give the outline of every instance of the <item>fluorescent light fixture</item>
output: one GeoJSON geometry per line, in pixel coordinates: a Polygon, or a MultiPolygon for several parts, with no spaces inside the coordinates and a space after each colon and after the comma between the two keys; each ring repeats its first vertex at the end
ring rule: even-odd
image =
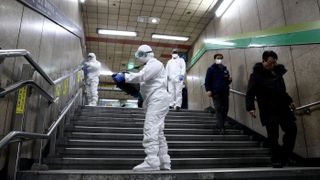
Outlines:
{"type": "Polygon", "coordinates": [[[108,35],[123,36],[137,36],[137,33],[136,32],[128,31],[123,31],[111,30],[101,29],[97,29],[98,34],[108,35]]]}
{"type": "Polygon", "coordinates": [[[189,39],[189,37],[179,36],[166,35],[156,34],[152,34],[152,38],[157,39],[164,39],[169,40],[184,41],[188,41],[189,39]]]}
{"type": "Polygon", "coordinates": [[[101,99],[101,101],[106,102],[119,102],[119,100],[115,99],[101,99]]]}
{"type": "Polygon", "coordinates": [[[217,9],[215,13],[216,16],[219,17],[223,15],[226,10],[227,10],[234,1],[235,0],[223,0],[223,1],[217,9]]]}
{"type": "Polygon", "coordinates": [[[263,47],[265,45],[261,44],[249,44],[248,47],[263,47]]]}
{"type": "Polygon", "coordinates": [[[212,39],[205,39],[204,42],[210,44],[223,45],[232,46],[236,44],[232,42],[222,41],[224,40],[212,39]]]}
{"type": "Polygon", "coordinates": [[[87,0],[80,0],[80,3],[83,3],[87,0]]]}
{"type": "Polygon", "coordinates": [[[187,80],[198,80],[201,79],[197,76],[194,76],[188,75],[187,78],[187,80]]]}
{"type": "Polygon", "coordinates": [[[139,101],[137,100],[130,100],[130,99],[126,101],[129,103],[137,103],[139,101]]]}

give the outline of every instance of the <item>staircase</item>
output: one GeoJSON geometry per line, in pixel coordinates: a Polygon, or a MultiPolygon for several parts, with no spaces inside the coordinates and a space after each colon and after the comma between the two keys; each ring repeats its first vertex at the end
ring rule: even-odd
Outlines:
{"type": "MultiPolygon", "coordinates": [[[[65,128],[64,137],[58,143],[56,155],[45,159],[44,163],[48,165],[50,169],[49,174],[60,174],[59,179],[68,180],[70,174],[84,174],[88,173],[97,176],[103,172],[103,179],[113,178],[116,171],[119,175],[117,179],[127,179],[138,178],[137,174],[131,171],[132,168],[143,161],[145,156],[142,145],[144,116],[143,110],[139,109],[92,107],[85,106],[81,108],[72,120],[70,125],[65,128]],[[133,177],[127,174],[133,174],[133,177]]],[[[212,114],[201,111],[189,111],[183,110],[178,112],[170,111],[167,116],[165,122],[165,135],[167,139],[171,158],[173,171],[168,171],[152,172],[153,176],[146,178],[151,175],[147,173],[138,173],[145,179],[163,178],[176,179],[203,179],[199,177],[218,177],[219,173],[226,173],[223,171],[216,172],[217,168],[228,168],[231,172],[228,177],[236,176],[240,171],[232,172],[233,168],[251,169],[254,167],[256,170],[254,178],[258,178],[259,171],[265,174],[265,170],[257,169],[259,167],[270,167],[270,161],[269,149],[262,147],[260,142],[253,139],[250,135],[244,134],[242,130],[238,129],[227,123],[225,133],[222,135],[215,129],[216,121],[212,114]]],[[[44,172],[19,172],[20,179],[34,179],[47,176],[35,176],[43,173],[47,175],[45,170],[44,172]]],[[[291,172],[292,176],[301,173],[301,168],[296,171],[291,172]]]]}

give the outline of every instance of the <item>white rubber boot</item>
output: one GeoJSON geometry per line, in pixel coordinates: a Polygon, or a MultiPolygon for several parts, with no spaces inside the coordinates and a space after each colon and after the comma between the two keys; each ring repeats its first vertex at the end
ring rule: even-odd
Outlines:
{"type": "Polygon", "coordinates": [[[163,170],[171,170],[171,162],[170,157],[167,153],[167,155],[163,155],[159,157],[161,165],[160,164],[160,169],[163,170]]]}
{"type": "Polygon", "coordinates": [[[143,171],[156,171],[160,170],[159,166],[155,166],[153,167],[145,161],[144,162],[138,165],[133,168],[133,171],[140,171],[138,172],[143,171]]]}

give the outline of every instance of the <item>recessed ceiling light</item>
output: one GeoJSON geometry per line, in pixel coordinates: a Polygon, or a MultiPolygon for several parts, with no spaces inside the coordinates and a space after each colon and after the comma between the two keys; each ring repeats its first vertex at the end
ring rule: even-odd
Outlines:
{"type": "Polygon", "coordinates": [[[184,41],[188,41],[189,39],[189,37],[179,36],[166,35],[156,34],[152,34],[152,38],[157,39],[162,39],[171,40],[184,41]]]}
{"type": "Polygon", "coordinates": [[[98,34],[107,35],[123,36],[137,36],[137,33],[136,32],[128,31],[123,31],[111,30],[101,29],[97,29],[97,32],[98,34]]]}
{"type": "Polygon", "coordinates": [[[137,22],[143,23],[158,24],[160,23],[160,18],[156,17],[142,16],[138,16],[137,22]]]}
{"type": "Polygon", "coordinates": [[[153,23],[157,23],[158,22],[156,18],[152,18],[151,22],[153,23]]]}

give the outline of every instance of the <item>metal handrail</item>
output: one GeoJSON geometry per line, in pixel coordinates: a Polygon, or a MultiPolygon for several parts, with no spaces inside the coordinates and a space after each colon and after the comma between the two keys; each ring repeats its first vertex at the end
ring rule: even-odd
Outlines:
{"type": "Polygon", "coordinates": [[[230,89],[230,92],[234,93],[239,95],[246,96],[246,93],[241,92],[233,89],[230,89]]]}
{"type": "Polygon", "coordinates": [[[320,101],[318,101],[305,105],[301,106],[295,109],[298,110],[309,109],[309,108],[320,104],[320,101]]]}
{"type": "Polygon", "coordinates": [[[24,49],[10,49],[6,50],[0,50],[0,59],[2,58],[11,57],[15,57],[24,56],[25,58],[36,71],[51,85],[55,85],[71,75],[72,74],[80,70],[81,68],[81,66],[77,67],[73,72],[59,78],[55,80],[52,80],[38,64],[38,63],[34,61],[30,52],[24,49]]]}
{"type": "Polygon", "coordinates": [[[15,57],[24,56],[25,58],[30,64],[50,85],[54,85],[54,82],[44,71],[33,59],[30,52],[24,49],[9,49],[7,50],[0,50],[0,58],[13,57],[15,57]]]}
{"type": "MultiPolygon", "coordinates": [[[[295,109],[295,111],[305,110],[309,110],[309,108],[317,105],[320,105],[320,101],[318,101],[305,105],[301,106],[295,109]]],[[[230,89],[230,92],[232,92],[236,94],[243,95],[241,96],[246,96],[246,93],[241,92],[233,89],[230,89]]]]}
{"type": "Polygon", "coordinates": [[[80,66],[78,67],[70,73],[59,78],[55,80],[54,79],[54,83],[55,85],[59,83],[65,79],[69,77],[73,74],[81,70],[82,68],[82,66],[80,66]]]}
{"type": "Polygon", "coordinates": [[[53,96],[52,96],[48,93],[35,82],[36,81],[31,80],[27,80],[25,81],[20,81],[9,86],[3,89],[1,89],[0,93],[0,97],[3,97],[8,94],[12,92],[14,92],[25,86],[30,86],[37,90],[39,93],[49,101],[49,103],[53,103],[55,100],[53,96]]]}
{"type": "Polygon", "coordinates": [[[12,131],[3,138],[1,139],[0,144],[0,149],[1,149],[8,144],[14,140],[19,138],[24,140],[29,139],[49,139],[51,135],[60,123],[75,101],[78,96],[79,96],[81,92],[81,88],[76,94],[69,102],[67,106],[62,110],[59,117],[49,128],[47,134],[35,133],[20,131],[12,131]]]}

